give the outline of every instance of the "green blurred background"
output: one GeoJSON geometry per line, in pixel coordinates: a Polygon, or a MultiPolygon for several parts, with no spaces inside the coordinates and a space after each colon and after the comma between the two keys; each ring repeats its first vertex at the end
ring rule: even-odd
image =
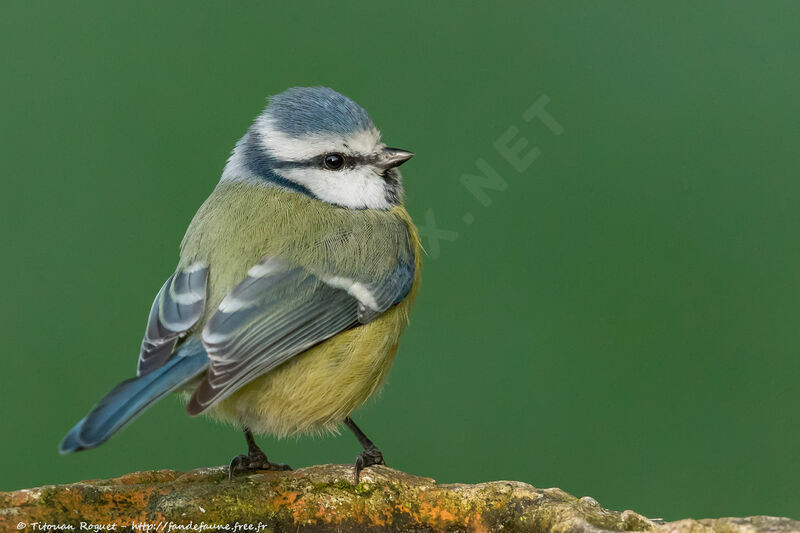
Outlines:
{"type": "MultiPolygon", "coordinates": [[[[668,518],[763,514],[800,516],[800,332],[797,307],[800,288],[798,144],[800,140],[800,4],[790,2],[574,3],[265,4],[261,2],[4,2],[0,12],[2,284],[2,441],[0,490],[163,468],[186,469],[224,463],[245,448],[241,433],[202,419],[189,419],[175,399],[164,401],[100,449],[61,458],[55,451],[61,436],[116,382],[133,374],[144,323],[154,294],[175,265],[178,244],[192,215],[214,186],[229,152],[268,96],[295,85],[329,85],[366,107],[389,143],[418,153],[404,168],[408,209],[429,234],[422,291],[388,384],[355,418],[383,450],[391,466],[446,482],[514,479],[594,497],[606,506],[668,518]],[[526,171],[518,172],[496,152],[494,142],[512,126],[542,153],[526,171]],[[505,191],[485,190],[492,202],[486,207],[460,183],[482,157],[508,182],[505,191]],[[565,130],[559,136],[521,114],[543,94],[550,99],[547,109],[565,130]]],[[[351,434],[322,439],[260,440],[271,457],[294,466],[352,461],[359,448],[351,434]]]]}

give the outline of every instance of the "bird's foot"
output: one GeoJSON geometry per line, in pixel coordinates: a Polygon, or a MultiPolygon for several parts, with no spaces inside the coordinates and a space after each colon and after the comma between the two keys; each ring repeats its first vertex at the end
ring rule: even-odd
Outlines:
{"type": "Polygon", "coordinates": [[[235,473],[259,470],[278,471],[283,471],[292,470],[290,466],[285,464],[271,463],[263,452],[247,455],[241,454],[234,457],[229,464],[229,479],[230,481],[235,473]]]}
{"type": "Polygon", "coordinates": [[[375,465],[386,465],[381,452],[374,446],[373,447],[366,449],[356,457],[356,460],[354,466],[354,472],[355,484],[359,484],[360,473],[363,469],[375,465]]]}

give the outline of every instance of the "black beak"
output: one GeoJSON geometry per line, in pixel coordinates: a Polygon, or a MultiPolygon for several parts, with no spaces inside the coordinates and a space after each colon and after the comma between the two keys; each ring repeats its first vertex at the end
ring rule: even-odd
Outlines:
{"type": "Polygon", "coordinates": [[[385,169],[394,168],[399,166],[413,157],[414,153],[404,150],[396,148],[386,147],[378,154],[378,164],[385,169]]]}

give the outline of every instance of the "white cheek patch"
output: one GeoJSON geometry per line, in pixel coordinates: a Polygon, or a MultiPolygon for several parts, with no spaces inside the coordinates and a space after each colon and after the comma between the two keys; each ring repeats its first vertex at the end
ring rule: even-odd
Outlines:
{"type": "Polygon", "coordinates": [[[280,169],[275,172],[285,178],[303,186],[319,199],[334,204],[354,209],[388,209],[392,206],[387,200],[384,180],[369,167],[365,166],[359,168],[336,171],[314,168],[280,169]]]}
{"type": "Polygon", "coordinates": [[[256,127],[259,133],[263,147],[271,156],[280,161],[301,161],[331,152],[356,153],[371,153],[380,141],[380,132],[373,128],[348,135],[343,137],[337,134],[311,134],[305,135],[301,138],[293,137],[277,130],[272,119],[267,116],[261,116],[256,121],[256,127]]]}

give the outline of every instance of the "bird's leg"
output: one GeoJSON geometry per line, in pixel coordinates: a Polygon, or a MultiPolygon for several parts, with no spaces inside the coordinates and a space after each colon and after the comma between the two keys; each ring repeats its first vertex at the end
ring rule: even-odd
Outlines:
{"type": "Polygon", "coordinates": [[[233,474],[238,471],[259,470],[292,470],[287,464],[279,464],[270,462],[265,454],[258,446],[255,441],[252,433],[249,428],[244,427],[243,430],[248,446],[248,455],[240,454],[232,459],[229,465],[229,480],[232,479],[233,474]]]}
{"type": "Polygon", "coordinates": [[[361,470],[367,467],[375,465],[385,465],[382,454],[374,444],[361,430],[350,417],[346,417],[344,422],[354,434],[363,448],[363,452],[357,456],[354,467],[355,473],[355,483],[358,484],[361,470]]]}

